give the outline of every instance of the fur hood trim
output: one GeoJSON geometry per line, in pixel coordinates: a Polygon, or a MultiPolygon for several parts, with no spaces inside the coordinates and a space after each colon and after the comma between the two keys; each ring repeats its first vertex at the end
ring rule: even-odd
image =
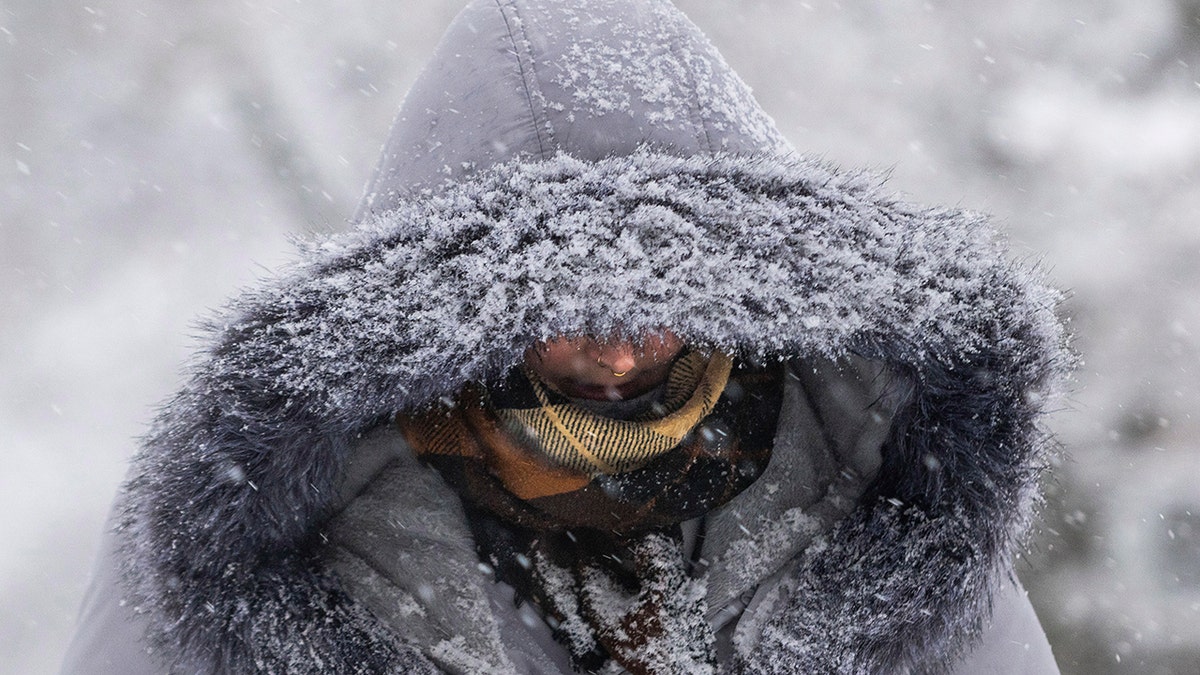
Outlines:
{"type": "Polygon", "coordinates": [[[312,244],[293,268],[234,301],[209,327],[210,345],[193,367],[187,387],[165,406],[139,455],[126,495],[122,528],[128,577],[141,610],[154,614],[154,642],[190,671],[391,672],[419,669],[421,660],[342,593],[313,557],[348,449],[362,433],[399,410],[418,409],[472,381],[495,381],[536,340],[560,334],[634,333],[665,326],[691,342],[758,359],[861,356],[880,361],[913,381],[914,395],[884,450],[884,466],[870,499],[801,560],[792,601],[763,630],[762,661],[744,665],[751,672],[898,671],[950,662],[987,615],[990,594],[1029,518],[1049,441],[1036,424],[1069,364],[1053,293],[1030,270],[1006,261],[980,215],[917,207],[893,199],[871,177],[796,158],[672,157],[647,151],[595,162],[562,156],[536,163],[503,163],[430,198],[410,200],[365,222],[353,233],[312,244]]]}

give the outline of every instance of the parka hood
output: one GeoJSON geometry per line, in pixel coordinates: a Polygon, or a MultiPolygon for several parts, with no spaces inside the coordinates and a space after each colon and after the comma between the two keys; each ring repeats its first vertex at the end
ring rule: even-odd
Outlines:
{"type": "Polygon", "coordinates": [[[990,596],[1029,520],[1050,441],[1037,424],[1069,364],[1053,293],[1032,270],[1007,261],[983,216],[906,204],[866,174],[844,172],[792,153],[746,88],[694,26],[665,1],[480,0],[464,9],[405,101],[351,232],[306,246],[297,264],[232,301],[209,326],[209,342],[183,390],[166,405],[139,453],[124,502],[125,571],[137,602],[157,623],[151,639],[189,671],[407,672],[423,660],[343,594],[314,553],[349,449],[360,435],[397,412],[422,408],[472,382],[495,382],[535,341],[560,334],[631,334],[666,326],[690,342],[769,362],[854,356],[877,360],[912,383],[914,394],[884,448],[884,467],[869,499],[799,562],[792,603],[764,624],[761,659],[741,664],[747,672],[937,672],[962,652],[987,615],[990,596]]]}
{"type": "Polygon", "coordinates": [[[517,159],[533,161],[550,159],[561,154],[588,161],[629,155],[642,148],[682,157],[728,153],[754,155],[791,153],[791,149],[745,85],[696,26],[666,0],[592,0],[584,3],[555,0],[490,0],[471,2],[448,29],[431,60],[407,94],[359,210],[359,218],[393,209],[401,198],[437,190],[494,165],[517,159]]]}

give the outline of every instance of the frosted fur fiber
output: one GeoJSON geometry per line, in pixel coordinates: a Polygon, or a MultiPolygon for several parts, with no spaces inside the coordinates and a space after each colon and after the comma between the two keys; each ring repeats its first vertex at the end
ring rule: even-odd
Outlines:
{"type": "Polygon", "coordinates": [[[647,151],[592,163],[561,156],[541,162],[499,164],[434,196],[411,200],[362,224],[355,232],[310,245],[291,269],[238,298],[208,327],[208,347],[193,365],[187,387],[165,406],[138,457],[124,500],[125,569],[141,611],[156,614],[155,644],[178,657],[182,672],[432,672],[432,667],[342,593],[314,556],[347,450],[360,434],[398,410],[417,409],[473,380],[494,381],[536,340],[558,334],[626,332],[666,326],[692,342],[768,360],[857,354],[882,361],[914,382],[915,396],[885,449],[885,466],[869,500],[802,557],[791,602],[767,623],[760,645],[740,667],[751,673],[939,671],[956,656],[977,631],[1032,508],[1049,441],[1036,425],[1049,394],[1068,366],[1054,309],[1058,297],[1023,267],[1006,262],[981,217],[957,211],[919,208],[894,200],[867,175],[839,173],[821,163],[795,158],[671,157],[647,151]]]}

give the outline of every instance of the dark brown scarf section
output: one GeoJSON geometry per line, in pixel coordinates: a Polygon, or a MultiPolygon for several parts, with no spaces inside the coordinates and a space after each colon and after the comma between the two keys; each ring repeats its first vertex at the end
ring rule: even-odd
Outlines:
{"type": "Polygon", "coordinates": [[[437,469],[463,500],[482,560],[494,567],[498,578],[515,587],[519,599],[535,602],[579,667],[590,671],[612,657],[633,673],[698,672],[713,664],[712,635],[706,624],[703,587],[689,576],[681,549],[679,524],[721,506],[753,483],[769,463],[782,395],[780,368],[759,369],[726,362],[724,371],[708,357],[692,352],[683,354],[672,369],[661,401],[651,413],[628,423],[597,418],[517,369],[493,391],[468,386],[452,404],[417,416],[402,416],[397,420],[417,455],[437,469]],[[661,420],[696,407],[715,377],[723,383],[719,396],[710,396],[691,428],[673,446],[622,450],[605,443],[601,450],[613,456],[643,458],[622,472],[600,473],[595,464],[564,456],[561,440],[535,421],[552,408],[567,427],[557,429],[578,440],[595,437],[644,439],[643,427],[665,428],[661,420]]]}

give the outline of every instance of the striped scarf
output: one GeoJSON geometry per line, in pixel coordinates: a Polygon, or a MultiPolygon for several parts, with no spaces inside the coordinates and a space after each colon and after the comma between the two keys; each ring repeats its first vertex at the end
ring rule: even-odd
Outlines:
{"type": "MultiPolygon", "coordinates": [[[[580,473],[613,475],[639,468],[652,459],[676,447],[715,406],[728,381],[732,365],[727,355],[715,354],[710,358],[693,351],[680,357],[673,365],[666,380],[663,400],[653,408],[631,420],[620,420],[602,416],[576,404],[545,385],[534,375],[526,373],[534,399],[511,397],[495,411],[507,428],[526,446],[535,446],[555,463],[580,473]]],[[[513,392],[519,395],[526,393],[525,387],[513,392]]]]}

